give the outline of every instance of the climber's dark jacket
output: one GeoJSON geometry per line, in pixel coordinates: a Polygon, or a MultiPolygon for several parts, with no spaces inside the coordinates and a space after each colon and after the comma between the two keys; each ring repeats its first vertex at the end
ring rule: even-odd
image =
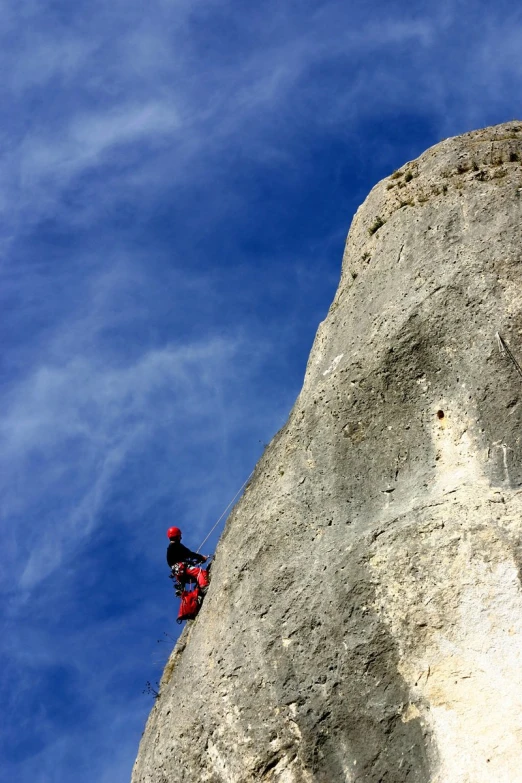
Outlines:
{"type": "Polygon", "coordinates": [[[206,560],[205,556],[198,553],[193,552],[178,541],[173,541],[168,546],[166,555],[168,564],[171,568],[176,563],[184,562],[186,563],[195,562],[200,563],[206,560]]]}

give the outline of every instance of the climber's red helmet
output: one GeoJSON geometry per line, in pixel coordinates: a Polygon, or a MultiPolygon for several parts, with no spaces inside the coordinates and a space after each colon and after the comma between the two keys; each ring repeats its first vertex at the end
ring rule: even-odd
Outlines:
{"type": "Polygon", "coordinates": [[[170,540],[174,539],[181,540],[182,534],[181,530],[179,528],[175,527],[170,527],[167,531],[167,536],[170,540]]]}

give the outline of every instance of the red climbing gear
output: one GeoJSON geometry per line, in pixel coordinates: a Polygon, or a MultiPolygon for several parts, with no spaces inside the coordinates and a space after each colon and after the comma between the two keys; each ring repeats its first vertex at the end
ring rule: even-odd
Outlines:
{"type": "Polygon", "coordinates": [[[188,620],[194,619],[198,613],[209,584],[209,577],[206,569],[183,562],[173,564],[171,576],[175,581],[174,586],[175,594],[181,598],[181,602],[177,620],[178,623],[188,620]],[[188,584],[196,582],[196,586],[192,589],[188,588],[188,584]]]}
{"type": "Polygon", "coordinates": [[[178,565],[184,566],[184,575],[196,581],[198,588],[206,588],[209,584],[209,579],[207,571],[201,567],[188,565],[184,563],[178,565]]]}
{"type": "Polygon", "coordinates": [[[172,577],[175,578],[177,583],[183,586],[188,582],[195,582],[199,588],[206,588],[209,584],[209,578],[207,570],[200,567],[183,562],[175,563],[171,570],[172,572],[172,577]]]}
{"type": "Polygon", "coordinates": [[[181,601],[180,608],[178,613],[177,622],[179,624],[185,620],[191,620],[195,618],[199,611],[201,603],[201,599],[199,591],[199,587],[195,587],[192,591],[184,590],[181,594],[181,601]]]}

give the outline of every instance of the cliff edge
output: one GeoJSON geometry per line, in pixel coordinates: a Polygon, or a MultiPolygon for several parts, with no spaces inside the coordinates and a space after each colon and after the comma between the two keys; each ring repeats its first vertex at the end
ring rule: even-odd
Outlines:
{"type": "Polygon", "coordinates": [[[522,122],[512,122],[443,141],[378,184],[355,215],[348,235],[339,289],[314,342],[303,387],[287,423],[266,450],[218,545],[210,590],[197,620],[188,625],[167,663],[134,768],[132,783],[352,783],[511,783],[522,779],[522,426],[522,374],[498,341],[497,332],[522,364],[522,122]]]}

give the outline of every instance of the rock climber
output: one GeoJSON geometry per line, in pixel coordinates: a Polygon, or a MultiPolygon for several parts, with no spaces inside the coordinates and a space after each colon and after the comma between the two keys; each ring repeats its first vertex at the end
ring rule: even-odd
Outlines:
{"type": "Polygon", "coordinates": [[[200,564],[206,562],[208,557],[195,552],[193,552],[181,543],[182,531],[176,527],[170,527],[167,531],[167,536],[170,542],[168,546],[166,555],[168,564],[181,589],[183,589],[185,583],[189,581],[195,581],[201,594],[205,594],[209,584],[208,571],[195,564],[200,564]]]}

